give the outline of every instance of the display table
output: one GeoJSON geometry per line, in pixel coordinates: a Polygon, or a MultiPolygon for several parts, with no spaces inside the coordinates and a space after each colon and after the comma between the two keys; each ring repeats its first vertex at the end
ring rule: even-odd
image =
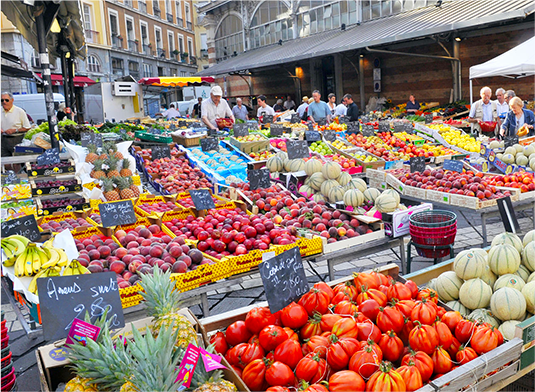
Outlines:
{"type": "MultiPolygon", "coordinates": [[[[41,154],[33,154],[31,155],[25,155],[6,157],[2,157],[1,159],[2,169],[5,165],[18,164],[23,164],[26,162],[37,162],[37,157],[41,154]]],[[[60,154],[60,160],[65,160],[71,158],[71,155],[68,153],[64,153],[60,154]]]]}

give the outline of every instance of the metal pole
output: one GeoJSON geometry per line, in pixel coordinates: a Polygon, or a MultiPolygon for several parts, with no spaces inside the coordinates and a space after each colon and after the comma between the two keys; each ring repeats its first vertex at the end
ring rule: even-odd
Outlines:
{"type": "Polygon", "coordinates": [[[363,112],[367,111],[365,109],[365,99],[364,78],[364,57],[360,54],[359,61],[359,78],[360,96],[360,100],[361,108],[360,108],[363,112]]]}
{"type": "Polygon", "coordinates": [[[453,57],[454,57],[460,60],[458,61],[453,62],[457,68],[455,69],[456,73],[455,77],[456,79],[456,88],[457,86],[455,100],[461,100],[462,98],[462,80],[460,54],[460,42],[456,40],[453,40],[453,57]]]}
{"type": "Polygon", "coordinates": [[[38,12],[35,17],[36,23],[38,45],[40,62],[41,62],[42,75],[45,98],[45,102],[47,113],[47,118],[49,125],[49,129],[51,140],[51,148],[59,148],[59,137],[57,123],[57,118],[54,109],[54,101],[51,77],[48,51],[47,46],[47,35],[44,18],[44,12],[38,12]]]}
{"type": "MultiPolygon", "coordinates": [[[[71,112],[76,106],[77,112],[77,116],[81,116],[80,115],[82,111],[81,102],[77,99],[75,91],[74,82],[74,62],[71,54],[67,59],[67,66],[69,78],[68,80],[69,86],[69,91],[71,96],[70,101],[73,106],[71,106],[71,112]]],[[[83,113],[82,116],[83,118],[83,113]]]]}
{"type": "Polygon", "coordinates": [[[72,105],[70,93],[69,77],[69,73],[67,60],[66,57],[66,53],[62,51],[61,54],[61,63],[62,71],[63,83],[65,99],[65,103],[66,107],[72,108],[71,104],[72,105]]]}

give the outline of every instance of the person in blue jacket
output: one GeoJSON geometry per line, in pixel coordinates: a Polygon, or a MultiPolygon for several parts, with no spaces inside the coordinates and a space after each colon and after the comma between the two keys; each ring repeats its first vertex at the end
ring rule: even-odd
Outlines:
{"type": "Polygon", "coordinates": [[[535,115],[533,111],[523,108],[524,105],[522,100],[518,97],[515,97],[510,100],[509,105],[511,110],[507,114],[505,120],[500,129],[500,135],[503,137],[516,135],[518,130],[526,123],[529,130],[528,136],[534,136],[535,115]]]}

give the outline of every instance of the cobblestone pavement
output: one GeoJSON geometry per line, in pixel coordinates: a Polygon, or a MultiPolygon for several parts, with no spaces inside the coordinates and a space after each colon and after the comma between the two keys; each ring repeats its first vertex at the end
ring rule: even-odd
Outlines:
{"type": "MultiPolygon", "coordinates": [[[[19,391],[40,391],[40,386],[35,354],[35,349],[44,343],[42,336],[32,340],[26,336],[5,294],[2,289],[2,309],[5,313],[10,339],[10,346],[13,353],[13,357],[19,391]]],[[[207,293],[211,316],[217,314],[266,300],[259,273],[244,277],[242,284],[207,293]]],[[[482,243],[482,238],[472,226],[481,232],[481,224],[480,215],[475,212],[464,213],[464,217],[451,207],[450,210],[457,213],[458,219],[458,229],[454,246],[455,254],[470,247],[480,247],[482,243]],[[472,225],[468,225],[467,219],[472,225]]],[[[391,250],[387,250],[374,255],[344,263],[335,266],[335,278],[341,278],[357,272],[393,263],[400,265],[399,255],[391,250]]],[[[487,221],[487,227],[489,243],[494,236],[504,231],[503,225],[500,218],[492,218],[487,221]]],[[[533,216],[522,213],[517,213],[522,235],[533,228],[533,216]]],[[[417,271],[432,265],[433,261],[417,256],[412,263],[412,271],[417,271]]],[[[318,282],[320,277],[305,263],[305,270],[310,283],[318,282]]],[[[327,266],[324,261],[315,266],[315,270],[323,279],[327,279],[327,266]]],[[[202,311],[199,305],[189,307],[197,317],[202,318],[202,311]]]]}

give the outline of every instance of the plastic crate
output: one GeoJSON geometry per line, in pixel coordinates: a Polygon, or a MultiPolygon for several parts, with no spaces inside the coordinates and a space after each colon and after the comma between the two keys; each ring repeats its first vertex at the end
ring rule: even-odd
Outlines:
{"type": "Polygon", "coordinates": [[[172,143],[173,141],[172,137],[170,136],[159,135],[146,132],[142,131],[136,131],[135,133],[135,137],[140,139],[141,140],[142,140],[161,143],[172,143]]]}
{"type": "Polygon", "coordinates": [[[2,358],[1,359],[1,367],[3,368],[7,366],[11,363],[11,361],[12,355],[11,350],[6,357],[2,358]]]}
{"type": "Polygon", "coordinates": [[[5,337],[1,339],[1,349],[3,349],[7,347],[9,343],[9,335],[6,335],[5,337]]]}
{"type": "Polygon", "coordinates": [[[453,244],[457,231],[457,219],[455,214],[449,211],[433,210],[414,213],[409,217],[409,232],[415,245],[417,251],[420,256],[428,258],[436,258],[443,257],[450,253],[450,249],[446,247],[453,244]],[[430,249],[417,247],[421,245],[428,247],[440,247],[440,249],[430,249]]]}

